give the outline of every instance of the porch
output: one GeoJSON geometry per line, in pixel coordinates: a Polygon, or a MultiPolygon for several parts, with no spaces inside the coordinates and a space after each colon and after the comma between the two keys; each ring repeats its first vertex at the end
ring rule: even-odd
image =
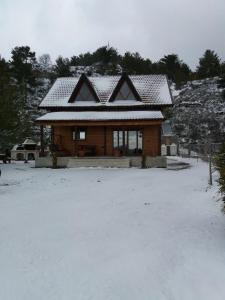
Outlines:
{"type": "MultiPolygon", "coordinates": [[[[62,168],[77,168],[84,167],[116,168],[124,168],[135,167],[139,168],[143,167],[143,163],[146,168],[156,167],[163,168],[167,167],[167,161],[166,157],[161,156],[153,157],[148,156],[144,157],[139,156],[121,157],[103,157],[57,157],[57,167],[62,168]]],[[[45,157],[40,157],[35,160],[35,167],[39,168],[44,167],[49,167],[49,168],[53,167],[53,156],[47,156],[45,157]]]]}

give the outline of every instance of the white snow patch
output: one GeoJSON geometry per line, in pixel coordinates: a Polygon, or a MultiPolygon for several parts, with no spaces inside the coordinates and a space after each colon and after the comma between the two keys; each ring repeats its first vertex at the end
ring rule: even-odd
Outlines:
{"type": "Polygon", "coordinates": [[[147,300],[151,299],[164,300],[213,300],[225,300],[225,216],[220,212],[221,204],[217,201],[217,187],[215,183],[211,189],[207,189],[208,171],[207,163],[191,161],[192,168],[180,171],[171,171],[160,169],[57,169],[35,169],[28,165],[21,164],[1,165],[2,172],[1,183],[17,182],[18,185],[0,186],[0,299],[9,300],[75,300],[104,300],[108,299],[119,300],[147,300]]]}

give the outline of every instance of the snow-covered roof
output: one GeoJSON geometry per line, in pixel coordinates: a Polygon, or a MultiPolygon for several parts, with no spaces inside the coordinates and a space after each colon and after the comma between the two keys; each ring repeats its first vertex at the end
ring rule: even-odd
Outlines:
{"type": "Polygon", "coordinates": [[[24,142],[23,141],[23,145],[36,145],[36,141],[35,143],[31,138],[26,138],[24,142]]]}
{"type": "MultiPolygon", "coordinates": [[[[90,84],[95,91],[99,99],[99,101],[88,103],[85,101],[69,101],[74,90],[79,82],[80,78],[76,77],[66,77],[57,79],[48,93],[41,103],[39,108],[64,107],[77,107],[92,106],[123,105],[123,104],[115,102],[109,102],[110,98],[118,83],[122,76],[103,76],[101,77],[88,77],[90,84]]],[[[171,95],[168,84],[166,75],[136,75],[134,76],[129,76],[130,79],[139,96],[140,96],[141,101],[134,101],[140,105],[171,105],[172,103],[171,95]]],[[[124,105],[131,105],[136,105],[134,103],[130,103],[124,100],[124,105]]]]}
{"type": "Polygon", "coordinates": [[[101,121],[108,120],[106,121],[123,120],[154,120],[163,119],[163,114],[159,111],[116,111],[118,112],[110,111],[105,112],[99,111],[87,111],[77,112],[72,111],[74,112],[54,112],[48,113],[41,117],[36,120],[39,121],[101,121]]]}

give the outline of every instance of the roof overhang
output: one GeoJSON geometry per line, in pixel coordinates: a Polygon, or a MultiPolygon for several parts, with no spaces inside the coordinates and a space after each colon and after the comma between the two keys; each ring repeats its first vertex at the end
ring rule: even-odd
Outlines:
{"type": "Polygon", "coordinates": [[[116,111],[118,112],[110,111],[105,112],[97,111],[86,111],[84,112],[54,112],[48,113],[41,117],[36,120],[36,124],[44,125],[60,123],[67,124],[76,123],[76,124],[80,123],[84,124],[84,123],[88,124],[92,123],[106,123],[110,124],[115,123],[138,124],[136,123],[151,122],[156,121],[161,123],[164,119],[163,115],[162,115],[161,111],[116,111]]]}

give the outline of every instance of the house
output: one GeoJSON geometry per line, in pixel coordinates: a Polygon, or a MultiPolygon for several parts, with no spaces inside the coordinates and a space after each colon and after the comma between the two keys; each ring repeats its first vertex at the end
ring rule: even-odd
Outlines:
{"type": "Polygon", "coordinates": [[[14,145],[11,151],[11,159],[16,160],[21,160],[25,161],[29,160],[33,160],[36,158],[37,158],[39,152],[37,148],[37,143],[35,142],[30,138],[26,138],[24,142],[21,144],[14,145]]]}
{"type": "MultiPolygon", "coordinates": [[[[129,159],[131,166],[136,161],[140,161],[143,156],[152,161],[155,159],[159,162],[161,154],[161,125],[164,119],[163,114],[163,109],[172,105],[172,99],[166,75],[154,75],[128,76],[125,72],[120,76],[87,77],[84,73],[78,78],[58,78],[46,96],[41,103],[39,107],[48,111],[46,114],[36,120],[36,123],[40,125],[41,131],[41,141],[43,141],[43,126],[51,126],[51,133],[52,149],[57,153],[57,157],[77,158],[75,157],[86,158],[84,157],[100,158],[125,157],[129,159]]],[[[43,156],[43,143],[41,143],[42,154],[43,156]]]]}

